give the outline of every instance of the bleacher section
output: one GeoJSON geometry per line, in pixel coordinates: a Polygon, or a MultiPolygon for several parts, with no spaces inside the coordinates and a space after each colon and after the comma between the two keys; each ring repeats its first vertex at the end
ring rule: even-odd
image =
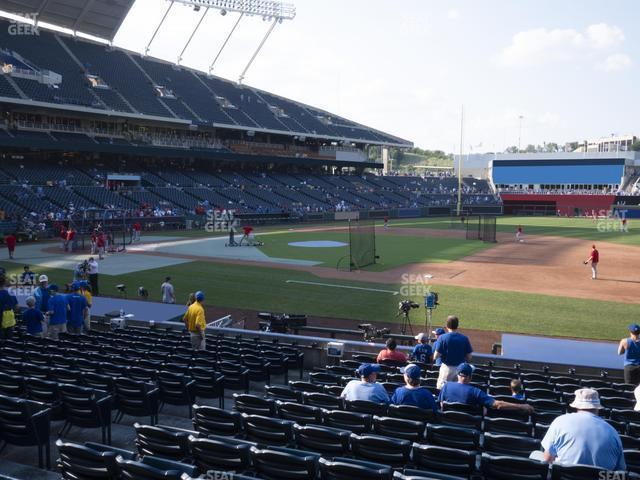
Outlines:
{"type": "MultiPolygon", "coordinates": [[[[527,458],[531,452],[541,448],[540,442],[554,418],[571,410],[574,391],[582,386],[597,389],[605,408],[599,414],[620,433],[629,472],[640,473],[640,415],[634,410],[633,385],[571,373],[477,364],[472,384],[500,400],[533,405],[534,414],[503,410],[478,410],[463,404],[446,404],[439,413],[410,406],[344,400],[339,396],[361,363],[375,360],[366,354],[354,354],[334,365],[307,365],[301,347],[273,339],[209,335],[205,351],[193,351],[185,333],[139,329],[112,332],[91,331],[86,337],[63,334],[59,340],[33,338],[20,332],[0,347],[0,429],[11,425],[12,433],[2,454],[5,469],[31,468],[36,473],[54,464],[65,478],[86,478],[79,473],[92,471],[92,478],[144,478],[187,479],[214,472],[234,471],[234,478],[321,480],[338,478],[476,480],[525,479],[529,480],[607,478],[598,469],[538,462],[527,458]],[[522,380],[526,400],[511,398],[509,384],[513,378],[522,380]]],[[[378,379],[389,394],[404,383],[399,364],[383,363],[378,379]]],[[[438,371],[423,363],[421,384],[435,394],[438,371]]]]}
{"type": "Polygon", "coordinates": [[[14,76],[0,79],[0,95],[11,98],[21,97],[54,104],[67,104],[119,112],[172,119],[186,120],[196,125],[215,124],[282,132],[286,134],[318,135],[338,139],[347,138],[353,141],[388,143],[398,145],[411,145],[406,141],[302,104],[252,88],[162,61],[42,29],[39,35],[9,35],[6,22],[0,22],[0,61],[34,73],[33,79],[14,76]],[[62,81],[53,85],[42,83],[34,77],[46,70],[62,75],[62,81]]]}
{"type": "MultiPolygon", "coordinates": [[[[192,168],[161,167],[144,170],[142,166],[127,168],[127,173],[141,177],[141,185],[111,190],[105,188],[106,177],[112,171],[107,167],[82,169],[63,163],[51,164],[8,161],[0,165],[0,207],[7,213],[24,215],[28,213],[46,214],[90,208],[110,206],[132,210],[145,209],[168,209],[183,214],[195,212],[196,208],[233,208],[240,212],[265,214],[285,212],[298,215],[338,210],[408,208],[441,205],[454,205],[457,199],[455,184],[452,179],[409,177],[382,177],[369,174],[341,176],[271,172],[202,171],[192,168]]],[[[463,202],[467,205],[499,205],[499,198],[493,195],[486,181],[477,180],[472,187],[464,186],[463,202]]]]}

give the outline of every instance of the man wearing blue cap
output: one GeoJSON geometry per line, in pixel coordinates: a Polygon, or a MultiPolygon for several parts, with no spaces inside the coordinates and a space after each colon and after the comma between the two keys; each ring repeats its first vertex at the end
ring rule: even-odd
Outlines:
{"type": "Polygon", "coordinates": [[[203,304],[205,296],[202,291],[195,292],[195,302],[190,305],[189,306],[183,318],[187,329],[190,334],[191,343],[194,350],[205,350],[206,346],[205,341],[205,333],[206,325],[205,314],[203,304]]]}
{"type": "Polygon", "coordinates": [[[67,297],[67,301],[69,305],[69,318],[67,324],[67,332],[74,334],[81,334],[83,329],[86,315],[88,311],[88,305],[85,297],[80,293],[80,282],[73,282],[71,285],[71,293],[67,297]]]}
{"type": "Polygon", "coordinates": [[[624,354],[624,379],[625,383],[635,385],[640,385],[640,325],[634,323],[634,324],[629,325],[629,337],[623,339],[619,342],[618,351],[619,356],[624,354]]]}
{"type": "Polygon", "coordinates": [[[424,409],[433,411],[434,413],[438,411],[438,407],[433,395],[427,388],[420,386],[421,374],[421,370],[419,366],[414,364],[410,364],[404,367],[399,370],[404,374],[404,378],[406,385],[396,389],[391,399],[391,404],[404,405],[412,405],[424,409]]]}
{"type": "Polygon", "coordinates": [[[527,404],[518,404],[497,400],[482,390],[470,384],[474,368],[468,363],[461,363],[456,369],[456,374],[459,382],[447,382],[442,388],[438,399],[441,404],[448,403],[460,403],[475,406],[479,408],[495,409],[500,410],[518,410],[530,415],[534,411],[533,407],[527,404]]]}
{"type": "MultiPolygon", "coordinates": [[[[446,334],[446,330],[441,327],[431,332],[435,335],[435,340],[433,348],[434,352],[437,349],[438,345],[438,341],[442,336],[446,334]]],[[[434,366],[440,367],[442,363],[442,358],[443,357],[439,356],[438,357],[434,359],[434,366]]]]}
{"type": "Polygon", "coordinates": [[[359,366],[356,373],[360,376],[360,380],[351,380],[345,387],[340,396],[347,400],[366,400],[378,403],[389,403],[389,397],[385,389],[381,384],[376,382],[377,375],[380,371],[380,365],[366,363],[359,366]]]}
{"type": "Polygon", "coordinates": [[[51,284],[49,287],[49,292],[50,296],[47,304],[49,320],[48,325],[48,337],[58,341],[59,333],[67,332],[67,321],[68,303],[65,295],[58,294],[59,287],[55,284],[51,284]]]}

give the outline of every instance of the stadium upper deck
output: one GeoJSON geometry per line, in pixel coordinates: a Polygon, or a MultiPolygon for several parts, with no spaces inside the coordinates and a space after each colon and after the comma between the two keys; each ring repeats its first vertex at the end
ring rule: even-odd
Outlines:
{"type": "Polygon", "coordinates": [[[238,84],[194,70],[120,49],[45,30],[40,28],[37,35],[13,35],[8,21],[0,21],[0,60],[4,74],[0,78],[0,102],[9,105],[18,105],[78,112],[95,115],[155,121],[177,125],[187,128],[205,127],[243,131],[251,136],[257,133],[284,135],[298,139],[316,138],[324,141],[404,147],[411,147],[411,142],[337,116],[331,113],[254,88],[238,84]]]}

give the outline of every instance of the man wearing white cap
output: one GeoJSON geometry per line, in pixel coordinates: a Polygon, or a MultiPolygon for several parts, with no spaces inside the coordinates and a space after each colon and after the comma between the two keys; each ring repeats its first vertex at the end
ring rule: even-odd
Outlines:
{"type": "Polygon", "coordinates": [[[616,430],[598,415],[598,410],[602,408],[597,390],[585,388],[575,391],[575,400],[569,405],[578,411],[559,416],[551,424],[541,443],[544,449],[544,453],[538,451],[531,454],[531,458],[570,465],[574,464],[589,465],[613,471],[625,470],[626,467],[621,440],[616,430]]]}
{"type": "Polygon", "coordinates": [[[414,337],[417,342],[411,353],[411,357],[416,361],[427,364],[431,364],[432,362],[433,350],[431,346],[428,342],[428,336],[422,332],[414,337]]]}
{"type": "Polygon", "coordinates": [[[43,313],[46,313],[48,310],[48,301],[50,297],[48,287],[48,279],[47,275],[41,274],[38,279],[39,285],[34,292],[35,302],[36,300],[35,308],[39,310],[43,313]]]}

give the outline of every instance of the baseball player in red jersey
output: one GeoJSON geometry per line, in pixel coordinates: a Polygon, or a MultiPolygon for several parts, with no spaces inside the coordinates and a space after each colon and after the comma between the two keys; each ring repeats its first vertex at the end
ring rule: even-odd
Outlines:
{"type": "Polygon", "coordinates": [[[518,225],[517,229],[516,230],[516,242],[523,242],[522,236],[523,232],[523,229],[521,225],[518,225]]]}
{"type": "Polygon", "coordinates": [[[95,255],[97,247],[97,234],[95,230],[94,229],[91,233],[90,238],[90,249],[91,255],[95,255]]]}
{"type": "Polygon", "coordinates": [[[136,242],[140,242],[141,228],[141,224],[137,221],[135,222],[133,226],[133,241],[136,242]]]}
{"type": "Polygon", "coordinates": [[[106,237],[104,232],[99,232],[99,233],[97,237],[97,246],[100,260],[104,259],[104,255],[106,246],[106,237]]]}
{"type": "Polygon", "coordinates": [[[593,280],[597,279],[597,269],[599,261],[599,253],[594,243],[594,245],[592,245],[592,249],[590,255],[588,259],[584,261],[585,265],[591,262],[592,277],[592,281],[593,280]]]}
{"type": "Polygon", "coordinates": [[[10,234],[5,237],[5,243],[7,247],[10,259],[14,259],[14,253],[17,242],[17,237],[12,233],[8,233],[10,234]]]}
{"type": "Polygon", "coordinates": [[[242,245],[243,240],[246,240],[248,245],[251,245],[252,241],[252,237],[253,227],[249,225],[246,225],[242,227],[243,231],[243,236],[238,244],[242,245]]]}
{"type": "Polygon", "coordinates": [[[385,230],[388,229],[389,223],[389,217],[387,216],[385,216],[383,220],[384,222],[384,228],[385,230]]]}

